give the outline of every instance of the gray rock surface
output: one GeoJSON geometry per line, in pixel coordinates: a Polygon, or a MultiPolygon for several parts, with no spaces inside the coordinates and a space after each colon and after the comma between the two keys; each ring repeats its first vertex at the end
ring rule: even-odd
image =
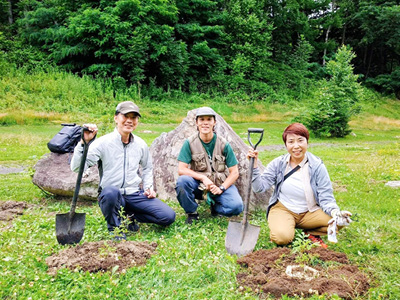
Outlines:
{"type": "MultiPolygon", "coordinates": [[[[157,138],[153,142],[150,148],[153,161],[155,185],[159,198],[164,199],[172,199],[176,200],[175,186],[178,175],[178,164],[177,157],[185,139],[197,132],[195,121],[195,114],[196,110],[192,110],[188,112],[187,116],[177,128],[167,133],[163,133],[157,138]]],[[[246,157],[249,147],[233,130],[220,115],[217,115],[216,133],[224,137],[231,145],[235,153],[239,163],[239,170],[240,176],[235,185],[236,185],[243,199],[247,190],[248,184],[248,170],[249,162],[246,157]]],[[[250,202],[250,208],[258,207],[265,209],[272,191],[262,194],[256,194],[251,191],[250,202]]],[[[265,168],[259,163],[261,171],[265,168]]]]}
{"type": "MultiPolygon", "coordinates": [[[[75,190],[77,177],[77,173],[71,171],[70,168],[69,162],[73,154],[68,154],[47,153],[43,158],[38,161],[34,167],[35,171],[32,182],[40,188],[55,195],[70,197],[72,198],[75,190]]],[[[84,199],[97,199],[99,178],[97,165],[88,169],[83,175],[79,194],[79,198],[84,199]]]]}
{"type": "Polygon", "coordinates": [[[25,168],[21,166],[4,166],[0,165],[0,174],[8,174],[17,173],[21,173],[25,171],[25,168]]]}

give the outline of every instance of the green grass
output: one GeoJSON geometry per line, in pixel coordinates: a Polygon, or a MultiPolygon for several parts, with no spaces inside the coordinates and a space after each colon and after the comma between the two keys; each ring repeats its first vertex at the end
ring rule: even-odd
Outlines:
{"type": "MultiPolygon", "coordinates": [[[[131,268],[122,274],[104,273],[93,274],[77,271],[62,270],[55,276],[48,275],[45,258],[66,248],[57,243],[55,236],[55,214],[69,211],[69,201],[59,201],[45,195],[31,183],[31,167],[47,150],[46,143],[59,129],[59,125],[49,124],[40,126],[20,125],[1,127],[0,146],[0,165],[24,165],[28,171],[24,173],[0,175],[0,192],[2,201],[9,200],[24,201],[34,204],[25,214],[13,221],[13,227],[0,232],[0,259],[1,263],[0,298],[7,299],[126,299],[259,299],[255,294],[239,291],[235,276],[240,269],[235,258],[228,255],[223,247],[228,222],[226,218],[212,218],[204,205],[200,208],[201,220],[195,227],[184,225],[185,215],[176,202],[168,202],[177,213],[177,221],[165,230],[154,225],[142,224],[140,232],[129,237],[129,240],[158,242],[157,252],[145,266],[131,268]]],[[[400,233],[399,215],[400,211],[400,191],[383,186],[387,180],[400,180],[400,159],[398,153],[400,138],[399,128],[394,125],[390,128],[373,130],[362,128],[363,121],[354,128],[357,136],[344,139],[320,140],[312,139],[310,151],[322,158],[327,166],[332,180],[345,187],[348,191],[335,192],[339,205],[359,215],[359,221],[339,233],[339,243],[330,247],[334,250],[344,252],[356,264],[371,277],[372,286],[368,295],[361,299],[400,299],[400,263],[398,241],[400,233]]],[[[85,212],[87,216],[85,233],[83,241],[97,241],[109,238],[101,212],[95,203],[84,203],[78,207],[78,212],[85,212]]],[[[287,120],[260,123],[231,123],[235,131],[244,137],[248,127],[263,127],[266,131],[264,145],[282,145],[280,134],[287,120]]],[[[178,124],[141,124],[137,131],[149,143],[162,132],[174,129],[178,124]]],[[[256,211],[250,223],[262,226],[256,249],[273,248],[269,240],[264,211],[256,211]]],[[[261,158],[264,164],[286,150],[261,152],[261,158]]]]}
{"type": "MultiPolygon", "coordinates": [[[[112,114],[117,102],[131,96],[137,96],[136,91],[128,91],[117,99],[112,99],[112,92],[86,78],[82,79],[56,72],[45,75],[37,74],[26,78],[17,73],[0,79],[0,125],[0,166],[24,166],[24,173],[0,175],[0,201],[15,200],[34,204],[31,208],[12,222],[12,228],[3,230],[0,223],[0,299],[255,299],[260,299],[248,291],[240,292],[235,277],[240,268],[235,259],[226,253],[224,243],[228,220],[224,218],[212,218],[204,205],[200,207],[201,221],[195,226],[184,225],[185,215],[175,200],[168,202],[177,213],[176,222],[166,229],[143,223],[139,233],[129,236],[129,240],[158,242],[157,252],[145,266],[130,268],[123,274],[105,273],[92,274],[78,271],[61,270],[55,277],[48,274],[45,258],[66,248],[57,243],[55,236],[55,214],[69,211],[69,200],[60,201],[46,195],[31,182],[33,165],[48,151],[46,144],[60,129],[61,122],[96,122],[102,135],[113,129],[112,114]]],[[[400,101],[376,97],[362,103],[363,113],[352,119],[350,124],[354,134],[342,139],[317,139],[312,137],[309,151],[321,157],[326,164],[332,180],[343,188],[334,192],[340,207],[358,214],[360,220],[338,233],[339,242],[330,248],[345,253],[353,263],[357,265],[370,276],[372,285],[367,295],[359,299],[400,299],[400,248],[398,244],[400,232],[400,198],[399,189],[388,188],[383,184],[389,180],[400,180],[400,101]]],[[[147,98],[132,98],[140,105],[143,117],[136,133],[150,145],[156,137],[177,127],[188,111],[203,105],[212,106],[242,138],[246,138],[248,127],[260,127],[266,129],[261,146],[282,145],[281,133],[298,111],[294,105],[229,101],[228,97],[215,99],[204,95],[193,95],[185,99],[167,99],[153,103],[147,98]]],[[[86,227],[83,242],[109,239],[106,225],[97,203],[85,202],[80,204],[77,210],[86,213],[86,227]]],[[[269,233],[264,211],[255,211],[250,223],[262,226],[256,249],[270,249],[276,247],[269,242],[269,233]]],[[[264,165],[277,156],[286,152],[282,150],[261,151],[260,157],[264,165]]],[[[312,299],[326,299],[315,295],[312,299]]]]}

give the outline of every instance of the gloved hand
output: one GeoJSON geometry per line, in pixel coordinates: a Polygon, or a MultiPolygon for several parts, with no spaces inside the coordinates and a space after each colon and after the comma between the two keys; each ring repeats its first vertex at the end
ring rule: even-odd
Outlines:
{"type": "Polygon", "coordinates": [[[328,241],[330,242],[337,243],[336,228],[336,220],[337,219],[333,218],[328,222],[328,228],[327,232],[328,236],[328,241]]]}
{"type": "Polygon", "coordinates": [[[211,206],[214,205],[215,205],[215,200],[213,198],[213,194],[211,192],[207,192],[207,196],[206,203],[211,206]]]}
{"type": "Polygon", "coordinates": [[[350,217],[353,215],[348,211],[340,211],[339,209],[335,209],[331,211],[332,220],[331,218],[328,223],[328,241],[335,243],[337,242],[337,238],[336,234],[337,226],[348,226],[352,221],[350,217]]]}
{"type": "Polygon", "coordinates": [[[348,217],[352,216],[352,213],[348,211],[342,211],[339,209],[333,209],[331,212],[332,219],[333,218],[337,217],[335,216],[348,217]]]}
{"type": "Polygon", "coordinates": [[[332,222],[333,218],[335,220],[337,225],[340,226],[345,226],[349,225],[352,221],[350,217],[352,216],[352,213],[348,211],[340,211],[339,209],[335,209],[331,211],[331,213],[332,219],[330,220],[328,224],[332,222]]]}

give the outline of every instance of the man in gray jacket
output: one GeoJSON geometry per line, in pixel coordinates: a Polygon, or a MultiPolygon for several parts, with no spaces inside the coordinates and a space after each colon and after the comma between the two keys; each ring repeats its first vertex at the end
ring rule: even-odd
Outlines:
{"type": "MultiPolygon", "coordinates": [[[[148,147],[142,139],[132,133],[136,128],[141,117],[138,106],[129,100],[117,105],[114,117],[116,127],[113,132],[94,140],[89,149],[85,167],[90,167],[98,163],[100,175],[99,189],[100,193],[98,199],[100,207],[107,223],[108,229],[112,234],[121,224],[121,207],[132,222],[129,227],[130,231],[136,231],[140,228],[133,220],[145,223],[153,223],[164,226],[170,225],[175,219],[175,212],[166,204],[157,198],[153,186],[152,162],[148,147]]],[[[83,151],[83,144],[79,143],[75,148],[71,163],[71,169],[76,172],[78,171],[83,151]]],[[[90,130],[84,132],[84,138],[87,143],[94,139],[98,130],[96,124],[84,124],[90,130]]],[[[121,233],[115,239],[126,239],[125,235],[121,233]]]]}

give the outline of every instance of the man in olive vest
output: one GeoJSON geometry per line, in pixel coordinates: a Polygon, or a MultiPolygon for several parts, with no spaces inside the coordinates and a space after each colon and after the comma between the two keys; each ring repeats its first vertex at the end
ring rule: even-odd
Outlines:
{"type": "Polygon", "coordinates": [[[203,193],[207,199],[207,203],[211,205],[211,212],[213,216],[220,215],[229,217],[240,214],[243,209],[243,201],[237,189],[234,185],[239,176],[238,166],[238,162],[230,144],[223,138],[219,136],[213,131],[216,124],[216,114],[213,109],[206,107],[201,107],[196,112],[196,124],[198,132],[194,135],[188,138],[184,143],[178,157],[178,172],[180,176],[177,181],[176,189],[178,201],[187,214],[186,223],[192,224],[193,220],[198,220],[199,218],[197,211],[198,204],[195,199],[203,199],[203,193]]]}

